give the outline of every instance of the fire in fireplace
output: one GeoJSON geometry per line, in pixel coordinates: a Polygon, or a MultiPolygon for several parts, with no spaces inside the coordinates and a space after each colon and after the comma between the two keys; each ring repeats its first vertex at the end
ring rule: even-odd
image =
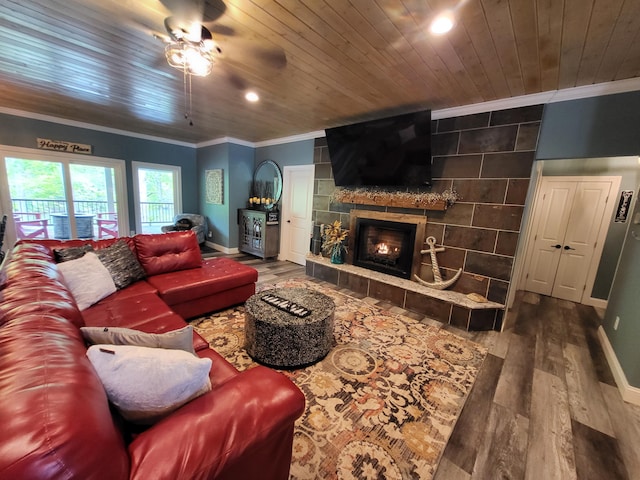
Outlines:
{"type": "Polygon", "coordinates": [[[416,228],[415,224],[365,218],[357,218],[355,228],[355,237],[353,257],[353,264],[362,267],[403,278],[409,279],[411,275],[416,228]]]}

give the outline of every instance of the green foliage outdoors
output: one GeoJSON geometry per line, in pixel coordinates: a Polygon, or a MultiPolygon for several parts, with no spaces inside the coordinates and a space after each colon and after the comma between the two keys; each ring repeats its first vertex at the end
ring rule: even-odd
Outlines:
{"type": "MultiPolygon", "coordinates": [[[[19,201],[19,206],[15,206],[16,211],[25,212],[38,212],[47,214],[67,211],[64,176],[65,171],[62,163],[54,161],[32,160],[13,158],[6,158],[6,167],[12,200],[19,201]]],[[[104,166],[83,164],[70,164],[69,168],[72,193],[76,213],[96,213],[107,211],[115,211],[114,207],[117,203],[115,196],[115,172],[113,168],[104,166]]],[[[159,223],[171,221],[174,213],[174,204],[173,172],[151,169],[139,169],[139,184],[140,206],[143,223],[159,223]]]]}
{"type": "MultiPolygon", "coordinates": [[[[6,161],[7,172],[9,180],[11,198],[24,198],[42,200],[65,200],[62,163],[11,158],[6,161]]],[[[113,169],[99,166],[71,164],[70,168],[73,197],[75,201],[104,201],[107,197],[107,180],[113,185],[114,179],[113,169]],[[110,179],[106,175],[110,175],[110,179]]]]}

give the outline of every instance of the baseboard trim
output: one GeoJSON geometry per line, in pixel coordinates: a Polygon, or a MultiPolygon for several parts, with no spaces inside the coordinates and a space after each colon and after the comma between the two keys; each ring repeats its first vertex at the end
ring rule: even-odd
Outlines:
{"type": "Polygon", "coordinates": [[[590,297],[590,298],[589,297],[585,303],[587,305],[589,305],[598,308],[606,309],[609,301],[592,297],[590,297]]]}
{"type": "Polygon", "coordinates": [[[640,406],[640,388],[634,387],[629,384],[615,353],[602,326],[600,326],[598,330],[598,336],[604,351],[605,356],[610,367],[619,390],[624,401],[640,406]]]}
{"type": "Polygon", "coordinates": [[[229,248],[209,241],[205,241],[205,245],[216,250],[226,254],[235,254],[239,253],[239,252],[238,248],[229,248]]]}

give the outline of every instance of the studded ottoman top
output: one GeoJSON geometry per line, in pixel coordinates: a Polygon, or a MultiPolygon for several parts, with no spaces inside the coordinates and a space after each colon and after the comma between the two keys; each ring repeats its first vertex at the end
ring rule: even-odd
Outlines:
{"type": "Polygon", "coordinates": [[[245,347],[250,356],[259,362],[270,366],[287,368],[300,367],[317,362],[329,352],[333,344],[333,322],[335,305],[330,297],[310,289],[300,288],[268,289],[251,297],[246,301],[245,334],[245,347]]]}

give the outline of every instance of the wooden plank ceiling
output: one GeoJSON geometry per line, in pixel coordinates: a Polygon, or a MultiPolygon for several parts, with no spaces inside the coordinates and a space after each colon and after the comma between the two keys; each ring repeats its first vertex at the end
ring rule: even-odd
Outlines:
{"type": "Polygon", "coordinates": [[[254,142],[310,132],[345,123],[422,109],[439,109],[540,92],[638,77],[640,70],[640,0],[227,0],[207,1],[204,7],[204,24],[210,28],[223,53],[209,77],[193,77],[192,127],[184,118],[185,102],[182,72],[170,67],[164,58],[164,19],[185,3],[178,0],[3,0],[0,4],[0,106],[193,143],[227,136],[254,142]],[[426,29],[435,14],[447,8],[455,10],[457,25],[444,37],[432,37],[426,29]],[[247,104],[242,94],[248,87],[260,93],[261,102],[247,104]]]}

